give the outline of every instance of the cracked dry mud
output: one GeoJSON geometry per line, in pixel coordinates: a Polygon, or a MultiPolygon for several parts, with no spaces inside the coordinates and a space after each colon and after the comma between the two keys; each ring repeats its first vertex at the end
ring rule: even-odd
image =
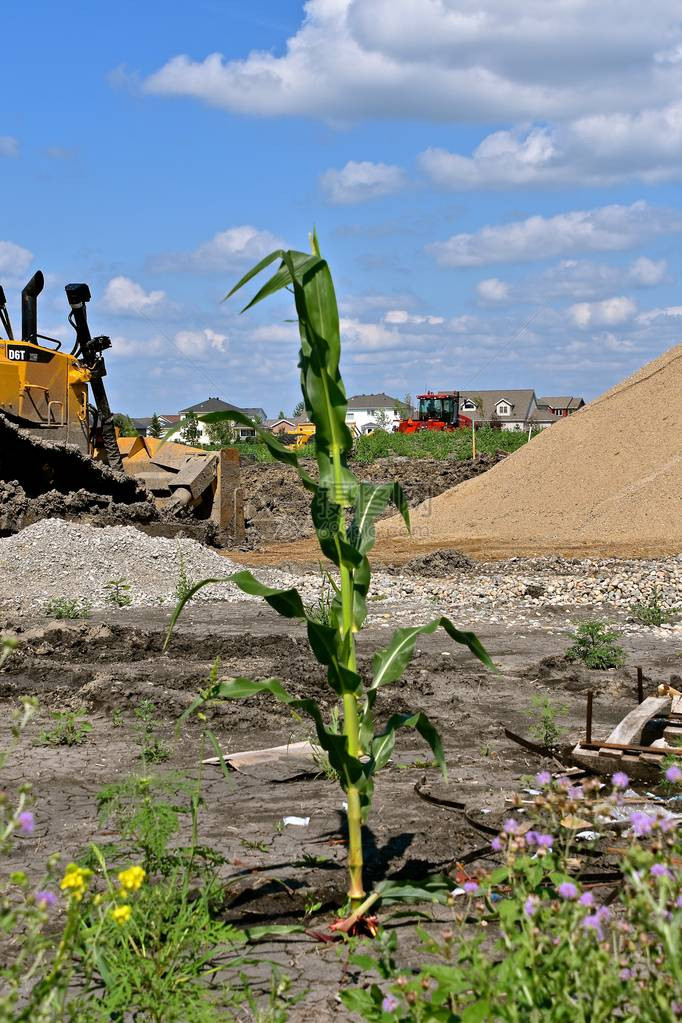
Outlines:
{"type": "MultiPolygon", "coordinates": [[[[12,866],[39,873],[48,854],[58,849],[68,861],[90,840],[109,842],[116,836],[97,825],[95,796],[101,785],[141,769],[133,710],[143,698],[153,700],[172,754],[159,771],[178,770],[203,779],[204,802],[200,812],[200,839],[225,855],[226,917],[237,923],[301,923],[306,900],[320,901],[324,910],[305,925],[322,931],[344,896],[343,793],[323,777],[275,781],[262,769],[232,774],[227,782],[217,767],[199,767],[203,752],[199,724],[190,721],[177,736],[174,725],[219,655],[222,675],[278,676],[296,694],[317,695],[329,706],[321,670],[308,652],[304,629],[253,603],[191,605],[181,621],[167,654],[161,653],[168,614],[161,609],[100,612],[86,622],[22,621],[19,647],[0,676],[5,723],[16,697],[26,692],[40,697],[41,712],[4,775],[9,791],[25,779],[34,783],[37,827],[33,835],[18,840],[12,866]],[[51,709],[86,707],[94,728],[85,746],[53,749],[36,744],[51,709]],[[308,828],[278,826],[285,814],[311,818],[308,828]],[[121,710],[122,727],[112,727],[112,710],[121,710]],[[322,863],[303,865],[302,857],[325,857],[322,863]]],[[[582,734],[586,688],[596,690],[594,733],[606,732],[633,706],[636,664],[643,665],[650,689],[679,669],[679,640],[642,633],[625,637],[627,668],[596,673],[566,665],[559,656],[569,642],[549,616],[532,634],[512,634],[500,625],[477,630],[502,672],[492,675],[443,635],[424,637],[403,681],[379,692],[378,719],[412,707],[427,710],[441,731],[450,771],[447,783],[424,765],[429,753],[414,734],[399,733],[393,763],[378,779],[366,837],[368,882],[387,876],[415,878],[446,867],[486,844],[486,836],[456,811],[422,801],[413,787],[425,773],[434,793],[465,802],[473,819],[497,826],[504,812],[505,796],[523,786],[521,780],[547,763],[505,739],[503,727],[528,735],[531,696],[546,693],[568,708],[561,719],[570,740],[582,734]]],[[[306,993],[289,1017],[293,1020],[321,1022],[349,1017],[335,999],[340,985],[354,981],[343,950],[301,933],[257,947],[264,991],[272,960],[306,993]]],[[[308,726],[266,696],[218,706],[207,713],[222,747],[234,751],[279,744],[308,735],[308,726]]],[[[367,668],[372,651],[388,641],[389,628],[370,627],[359,636],[361,666],[367,668]]],[[[413,929],[396,918],[402,957],[418,962],[413,929]]],[[[438,922],[447,910],[423,907],[438,922]]],[[[490,866],[488,858],[473,867],[490,866]]]]}

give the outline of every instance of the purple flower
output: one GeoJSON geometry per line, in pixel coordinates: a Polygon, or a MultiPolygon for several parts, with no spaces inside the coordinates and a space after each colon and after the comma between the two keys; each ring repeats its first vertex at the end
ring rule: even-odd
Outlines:
{"type": "Polygon", "coordinates": [[[468,894],[474,894],[478,892],[479,888],[478,884],[475,880],[470,880],[464,882],[462,886],[464,891],[468,894]]]}
{"type": "Polygon", "coordinates": [[[640,811],[636,811],[631,814],[630,820],[634,834],[638,837],[642,837],[651,833],[653,826],[655,822],[655,818],[640,811]]]}
{"type": "Polygon", "coordinates": [[[665,776],[668,781],[672,783],[678,783],[682,782],[682,771],[677,765],[673,765],[668,768],[665,773],[665,776]]]}
{"type": "Polygon", "coordinates": [[[621,789],[626,789],[629,784],[629,777],[625,772],[619,771],[612,776],[612,783],[614,788],[621,789]]]}
{"type": "Polygon", "coordinates": [[[587,915],[583,918],[582,925],[585,930],[593,930],[597,936],[599,941],[603,941],[604,939],[602,924],[604,917],[600,909],[595,913],[587,915]]]}
{"type": "Polygon", "coordinates": [[[490,844],[492,849],[496,852],[500,852],[502,848],[502,840],[499,836],[495,836],[492,840],[490,844]]]}
{"type": "Polygon", "coordinates": [[[583,906],[588,907],[592,907],[594,904],[594,897],[592,893],[588,891],[582,894],[579,899],[579,903],[583,906]]]}
{"type": "Polygon", "coordinates": [[[28,835],[34,831],[35,823],[35,818],[33,813],[29,811],[23,811],[17,816],[17,820],[20,833],[28,835]]]}
{"type": "Polygon", "coordinates": [[[539,837],[539,832],[531,830],[526,833],[525,837],[525,841],[527,846],[532,847],[536,845],[539,837]]]}
{"type": "Polygon", "coordinates": [[[578,800],[582,799],[584,795],[583,787],[579,786],[574,786],[568,790],[568,795],[571,799],[578,800]]]}
{"type": "Polygon", "coordinates": [[[537,901],[536,897],[532,896],[528,896],[524,903],[524,912],[526,916],[531,917],[533,916],[536,910],[537,906],[537,901]]]}
{"type": "Polygon", "coordinates": [[[384,998],[382,1002],[382,1009],[384,1012],[391,1013],[395,1011],[399,1006],[399,1002],[397,998],[391,994],[387,994],[384,998]]]}
{"type": "Polygon", "coordinates": [[[547,786],[551,784],[551,775],[549,771],[541,771],[536,775],[535,779],[536,785],[543,787],[547,786]]]}
{"type": "Polygon", "coordinates": [[[633,975],[631,970],[627,968],[622,968],[619,974],[620,979],[624,981],[631,979],[632,975],[633,975]]]}
{"type": "Polygon", "coordinates": [[[554,839],[552,835],[546,834],[539,834],[537,837],[537,845],[542,848],[548,849],[552,848],[554,839]]]}
{"type": "Polygon", "coordinates": [[[578,889],[572,882],[566,881],[559,885],[557,890],[562,899],[569,900],[576,899],[578,896],[578,889]]]}
{"type": "Polygon", "coordinates": [[[682,908],[682,895],[678,895],[675,905],[676,905],[676,908],[682,908]]]}
{"type": "Polygon", "coordinates": [[[518,829],[517,823],[514,819],[510,818],[504,822],[503,827],[503,831],[507,834],[512,835],[516,833],[518,829]]]}
{"type": "Polygon", "coordinates": [[[653,877],[659,878],[666,877],[671,877],[670,872],[664,864],[660,863],[656,863],[651,866],[650,872],[653,877]]]}
{"type": "Polygon", "coordinates": [[[43,890],[36,892],[35,897],[36,902],[40,908],[46,909],[55,906],[57,902],[57,898],[55,894],[48,890],[43,890]]]}

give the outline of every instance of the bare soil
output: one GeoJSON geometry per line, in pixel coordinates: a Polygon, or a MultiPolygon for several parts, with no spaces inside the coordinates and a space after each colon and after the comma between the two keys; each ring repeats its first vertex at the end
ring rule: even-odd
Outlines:
{"type": "MultiPolygon", "coordinates": [[[[59,849],[68,860],[90,841],[111,842],[113,835],[97,827],[95,796],[101,785],[141,769],[134,711],[142,699],[153,700],[172,754],[159,771],[179,770],[204,780],[199,836],[225,856],[226,916],[237,923],[302,923],[308,930],[262,946],[264,988],[270,971],[264,960],[276,961],[305,995],[289,1018],[317,1023],[347,1017],[335,998],[340,986],[355,979],[342,948],[320,942],[311,932],[325,929],[344,897],[343,795],[335,783],[318,776],[277,777],[260,768],[233,774],[227,782],[218,767],[200,767],[201,757],[210,755],[195,721],[176,733],[175,723],[206,678],[214,658],[220,657],[222,676],[279,676],[293,693],[315,696],[330,706],[321,670],[308,651],[304,630],[257,604],[220,604],[189,607],[166,654],[161,652],[168,616],[162,609],[104,612],[85,622],[53,622],[43,619],[13,624],[21,644],[0,676],[0,690],[5,722],[17,696],[28,692],[41,698],[41,715],[3,778],[8,791],[23,781],[33,782],[36,798],[36,833],[19,841],[15,864],[38,874],[48,854],[59,849]],[[51,710],[86,706],[94,728],[85,746],[52,748],[36,744],[51,710]],[[281,827],[283,815],[310,816],[309,827],[281,827]],[[303,920],[307,900],[323,905],[317,916],[303,920]],[[121,711],[122,726],[113,727],[112,711],[121,711]]],[[[403,682],[380,691],[377,718],[416,707],[427,711],[441,731],[449,765],[448,782],[427,766],[428,752],[411,733],[401,733],[392,765],[380,776],[366,834],[368,884],[384,877],[417,878],[446,869],[482,849],[471,870],[487,870],[493,861],[485,829],[500,825],[507,795],[523,786],[522,778],[554,763],[509,742],[503,728],[529,735],[529,705],[534,694],[547,694],[562,705],[567,742],[583,734],[586,689],[596,691],[594,733],[607,732],[632,706],[636,691],[635,665],[643,664],[649,689],[680,666],[676,644],[642,634],[625,638],[627,668],[598,673],[566,663],[561,655],[569,641],[548,611],[541,628],[528,633],[492,625],[478,631],[501,671],[494,676],[441,634],[424,638],[403,682]],[[420,799],[414,786],[425,775],[435,796],[465,803],[468,814],[420,799]]],[[[224,750],[261,748],[307,737],[308,726],[270,698],[218,705],[208,710],[209,722],[224,750]]],[[[373,650],[389,641],[389,629],[369,628],[359,636],[360,667],[366,670],[373,650]]],[[[419,961],[412,929],[385,911],[383,921],[401,929],[401,949],[407,961],[419,961]]],[[[437,922],[446,911],[425,907],[437,922]]]]}

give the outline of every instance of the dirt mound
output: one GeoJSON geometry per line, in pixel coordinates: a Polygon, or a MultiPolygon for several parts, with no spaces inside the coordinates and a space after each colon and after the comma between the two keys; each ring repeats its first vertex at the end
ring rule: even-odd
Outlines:
{"type": "MultiPolygon", "coordinates": [[[[420,506],[412,516],[415,543],[428,547],[451,545],[483,556],[501,547],[526,553],[580,550],[633,550],[642,554],[682,552],[682,345],[677,345],[574,415],[546,430],[482,477],[470,480],[420,506]]],[[[384,540],[404,536],[404,527],[396,516],[380,525],[378,531],[384,540]]]]}
{"type": "Polygon", "coordinates": [[[451,549],[444,549],[431,552],[417,557],[402,565],[400,571],[429,577],[442,578],[451,576],[460,570],[467,570],[473,567],[474,563],[464,552],[451,549]]]}
{"type": "MultiPolygon", "coordinates": [[[[245,515],[247,546],[255,546],[265,542],[282,542],[305,538],[314,534],[309,512],[310,496],[301,484],[295,470],[277,463],[253,463],[243,462],[241,468],[241,483],[246,496],[245,515]]],[[[380,459],[372,463],[352,462],[352,469],[361,480],[372,482],[397,481],[404,488],[409,505],[414,506],[437,495],[463,481],[484,473],[506,456],[502,455],[483,455],[474,460],[395,458],[380,459]]],[[[316,465],[312,461],[305,466],[313,475],[316,471],[316,465]]]]}

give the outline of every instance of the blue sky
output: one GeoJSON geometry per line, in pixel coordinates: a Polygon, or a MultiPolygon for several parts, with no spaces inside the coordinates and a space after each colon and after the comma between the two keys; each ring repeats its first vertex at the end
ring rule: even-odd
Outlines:
{"type": "Polygon", "coordinates": [[[285,296],[240,318],[238,301],[219,301],[243,271],[274,246],[305,247],[313,223],[335,276],[345,341],[343,367],[349,392],[384,390],[400,396],[427,388],[535,387],[538,393],[596,395],[682,338],[680,179],[682,175],[682,14],[673,0],[651,0],[646,4],[585,0],[364,0],[253,0],[247,5],[215,0],[64,3],[3,4],[2,119],[0,123],[0,275],[18,325],[18,291],[35,268],[42,267],[48,280],[39,318],[43,332],[69,338],[63,284],[77,279],[90,282],[92,330],[112,335],[108,382],[112,406],[136,415],[173,411],[213,394],[275,414],[297,402],[296,335],[285,296]]]}

